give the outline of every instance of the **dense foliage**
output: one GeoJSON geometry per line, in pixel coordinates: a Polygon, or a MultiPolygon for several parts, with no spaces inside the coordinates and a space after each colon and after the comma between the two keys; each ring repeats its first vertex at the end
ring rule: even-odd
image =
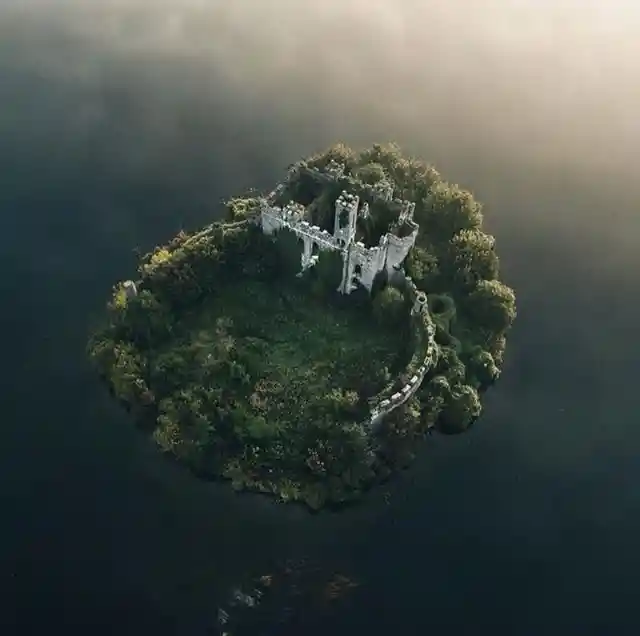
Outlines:
{"type": "Polygon", "coordinates": [[[376,145],[359,153],[340,145],[292,166],[282,200],[295,200],[307,206],[314,223],[332,230],[334,200],[343,188],[356,193],[370,203],[371,215],[358,221],[358,239],[370,245],[397,223],[387,208],[371,195],[373,189],[392,183],[397,196],[416,202],[414,218],[421,226],[417,241],[404,266],[416,285],[428,294],[428,320],[436,323],[437,361],[414,396],[390,414],[374,435],[367,425],[372,399],[408,380],[420,338],[403,292],[383,279],[377,280],[371,295],[362,289],[345,297],[335,292],[343,269],[340,254],[321,251],[317,264],[300,276],[300,243],[293,233],[283,230],[268,238],[252,220],[258,212],[258,198],[240,197],[227,202],[227,218],[194,235],[181,234],[141,259],[134,297],[121,284],[114,288],[104,325],[90,338],[89,354],[116,397],[128,405],[162,450],[186,463],[199,474],[230,478],[234,486],[276,493],[284,500],[301,499],[316,509],[326,502],[343,502],[357,497],[365,487],[412,459],[416,441],[431,427],[450,434],[466,430],[481,414],[480,393],[497,379],[504,354],[505,337],[516,315],[514,292],[498,280],[498,261],[493,238],[482,231],[482,209],[469,193],[443,181],[431,166],[404,158],[397,147],[376,145]],[[308,168],[326,168],[333,160],[346,168],[336,183],[323,184],[309,177],[308,168]]]}

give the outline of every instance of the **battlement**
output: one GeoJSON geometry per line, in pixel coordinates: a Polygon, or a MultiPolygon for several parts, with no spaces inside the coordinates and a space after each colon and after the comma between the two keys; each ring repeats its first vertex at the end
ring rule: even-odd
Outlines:
{"type": "Polygon", "coordinates": [[[302,221],[295,229],[296,233],[300,236],[308,239],[317,244],[320,249],[333,250],[338,249],[337,243],[334,237],[326,230],[321,229],[318,225],[312,225],[306,221],[302,221]]]}
{"type": "MultiPolygon", "coordinates": [[[[389,203],[398,214],[398,229],[407,229],[408,233],[401,236],[394,232],[389,232],[382,236],[377,246],[367,247],[361,242],[355,240],[358,217],[367,218],[371,212],[367,201],[360,207],[361,198],[357,195],[343,190],[335,201],[334,226],[333,234],[309,223],[307,209],[292,200],[282,208],[273,204],[271,196],[260,201],[260,223],[265,234],[273,234],[284,228],[291,230],[302,239],[301,272],[316,264],[318,250],[336,250],[342,253],[344,267],[342,279],[338,290],[348,295],[360,285],[371,291],[376,275],[386,269],[387,273],[393,275],[397,273],[415,243],[419,227],[413,220],[415,205],[411,202],[394,199],[389,203]]],[[[330,167],[335,175],[344,173],[336,166],[330,167]]],[[[273,192],[282,192],[281,185],[273,192]]]]}
{"type": "Polygon", "coordinates": [[[306,215],[306,211],[305,207],[298,203],[292,201],[287,204],[281,211],[282,218],[286,220],[290,223],[296,223],[304,220],[306,215]]]}

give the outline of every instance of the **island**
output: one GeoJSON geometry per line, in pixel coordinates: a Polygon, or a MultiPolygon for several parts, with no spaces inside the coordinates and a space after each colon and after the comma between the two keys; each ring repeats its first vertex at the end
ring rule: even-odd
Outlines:
{"type": "Polygon", "coordinates": [[[349,503],[411,462],[427,432],[464,433],[481,416],[481,396],[499,377],[509,330],[516,316],[515,292],[499,280],[499,261],[493,237],[482,230],[482,207],[468,191],[445,181],[431,164],[404,156],[397,144],[377,144],[360,151],[338,144],[290,166],[285,179],[269,193],[250,192],[226,201],[221,219],[194,233],[181,233],[141,258],[136,276],[114,286],[102,325],[89,338],[88,355],[113,394],[162,450],[204,478],[227,478],[235,489],[271,493],[283,501],[302,501],[312,509],[349,503]]]}

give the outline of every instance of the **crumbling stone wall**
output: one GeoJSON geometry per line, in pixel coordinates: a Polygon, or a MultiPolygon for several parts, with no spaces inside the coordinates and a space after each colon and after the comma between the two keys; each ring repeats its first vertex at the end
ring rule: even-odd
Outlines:
{"type": "Polygon", "coordinates": [[[377,428],[388,414],[408,401],[420,387],[426,375],[435,365],[437,361],[437,346],[435,340],[435,326],[429,314],[426,294],[418,289],[410,277],[406,277],[404,290],[405,296],[412,306],[411,310],[413,327],[416,331],[417,348],[402,375],[410,376],[409,381],[401,388],[389,396],[385,390],[374,399],[368,424],[373,431],[377,428]]]}
{"type": "MultiPolygon", "coordinates": [[[[360,285],[371,291],[376,275],[386,269],[390,276],[401,269],[404,261],[415,243],[419,229],[413,218],[415,204],[392,198],[393,190],[391,184],[385,181],[373,186],[358,184],[361,190],[373,200],[383,201],[398,213],[397,227],[404,230],[401,235],[390,232],[381,237],[378,245],[368,248],[361,242],[355,242],[357,219],[369,217],[369,205],[366,201],[360,206],[361,199],[359,195],[343,191],[335,203],[333,236],[308,222],[306,210],[298,204],[290,203],[282,208],[275,205],[275,201],[286,189],[286,182],[281,184],[264,199],[260,200],[260,222],[264,233],[271,235],[283,228],[288,228],[302,239],[301,270],[314,266],[317,261],[314,248],[335,250],[340,252],[343,260],[343,275],[338,291],[348,295],[360,285]]],[[[298,166],[292,169],[292,174],[302,169],[322,183],[328,183],[352,179],[344,175],[344,166],[332,162],[323,170],[298,166]]]]}

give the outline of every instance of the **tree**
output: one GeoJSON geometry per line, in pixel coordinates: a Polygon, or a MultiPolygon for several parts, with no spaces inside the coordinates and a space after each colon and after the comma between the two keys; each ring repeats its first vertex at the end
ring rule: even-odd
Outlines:
{"type": "Polygon", "coordinates": [[[115,396],[119,399],[128,404],[135,404],[138,397],[148,389],[143,379],[145,375],[145,362],[142,357],[131,344],[119,343],[114,343],[114,360],[109,377],[115,396]]]}
{"type": "Polygon", "coordinates": [[[342,143],[338,143],[331,146],[324,151],[310,158],[308,164],[313,167],[324,168],[332,161],[338,164],[343,164],[348,171],[355,165],[357,158],[357,154],[353,149],[342,143]]]}
{"type": "Polygon", "coordinates": [[[445,346],[440,347],[440,354],[436,368],[436,372],[442,376],[452,385],[454,385],[464,381],[466,373],[466,368],[453,347],[445,346]]]}
{"type": "Polygon", "coordinates": [[[458,186],[444,182],[436,182],[431,188],[424,204],[426,209],[425,230],[427,235],[433,237],[438,241],[446,241],[450,239],[458,232],[463,230],[478,229],[482,223],[482,214],[480,204],[476,202],[470,192],[463,190],[458,186]]]}
{"type": "Polygon", "coordinates": [[[233,197],[225,203],[228,219],[231,221],[238,221],[249,218],[259,213],[259,200],[255,197],[233,197]]]}
{"type": "Polygon", "coordinates": [[[328,473],[333,475],[342,476],[348,469],[352,476],[365,473],[369,470],[373,460],[373,455],[368,434],[361,424],[353,422],[334,422],[330,427],[324,427],[324,432],[320,432],[319,438],[324,440],[323,448],[324,454],[323,460],[327,468],[328,473]]]}
{"type": "Polygon", "coordinates": [[[310,272],[311,275],[314,280],[314,289],[316,293],[320,295],[333,294],[338,288],[342,279],[343,263],[340,253],[335,251],[321,250],[318,255],[318,260],[316,264],[310,272]]]}
{"type": "Polygon", "coordinates": [[[512,289],[497,280],[484,280],[479,282],[475,289],[464,300],[464,306],[472,321],[481,327],[487,328],[495,333],[504,333],[512,324],[516,316],[515,296],[512,289]]]}
{"type": "Polygon", "coordinates": [[[453,284],[454,289],[460,291],[469,291],[481,280],[494,280],[499,274],[499,260],[495,250],[495,241],[494,237],[485,233],[478,229],[469,229],[458,232],[449,242],[442,256],[443,269],[453,284]]]}
{"type": "Polygon", "coordinates": [[[335,202],[341,191],[341,185],[338,183],[328,185],[317,195],[313,197],[308,207],[308,212],[312,223],[323,229],[333,232],[333,226],[335,207],[335,202]]]}
{"type": "Polygon", "coordinates": [[[467,368],[467,377],[471,383],[481,390],[491,385],[498,377],[500,373],[492,355],[478,346],[473,348],[466,360],[467,368]]]}
{"type": "Polygon", "coordinates": [[[322,407],[334,417],[339,418],[352,417],[357,414],[359,395],[354,391],[349,391],[342,389],[333,389],[322,398],[321,403],[322,407]]]}
{"type": "Polygon", "coordinates": [[[370,147],[360,152],[358,156],[358,164],[363,166],[373,163],[379,164],[390,174],[394,173],[399,163],[402,161],[402,155],[400,147],[394,143],[387,143],[385,144],[375,143],[370,147]]]}
{"type": "Polygon", "coordinates": [[[372,185],[386,179],[386,174],[383,166],[378,163],[373,162],[361,166],[354,170],[354,176],[365,184],[370,184],[372,185]]]}
{"type": "Polygon", "coordinates": [[[144,348],[148,348],[153,344],[161,341],[170,334],[172,327],[172,315],[168,307],[164,304],[149,290],[142,290],[139,294],[128,301],[123,315],[123,325],[126,325],[127,338],[144,348]]]}
{"type": "Polygon", "coordinates": [[[405,263],[405,267],[408,275],[413,279],[419,289],[429,292],[434,291],[438,289],[438,282],[441,274],[437,255],[433,251],[423,247],[415,246],[411,251],[405,263]]]}
{"type": "Polygon", "coordinates": [[[377,321],[382,325],[397,326],[401,324],[408,314],[406,310],[403,294],[396,288],[388,284],[373,300],[373,313],[377,321]]]}
{"type": "Polygon", "coordinates": [[[479,416],[482,409],[480,399],[477,391],[472,387],[465,384],[461,384],[454,388],[449,399],[440,416],[440,424],[442,432],[451,433],[457,433],[464,432],[479,416]]]}
{"type": "MultiPolygon", "coordinates": [[[[426,197],[430,188],[441,179],[439,174],[433,167],[417,159],[404,157],[399,146],[393,142],[386,144],[375,144],[370,148],[359,153],[358,164],[362,166],[374,163],[381,165],[385,172],[389,176],[395,187],[395,196],[416,202],[420,201],[426,197]]],[[[418,204],[415,209],[418,213],[418,204]]]]}
{"type": "Polygon", "coordinates": [[[372,360],[368,366],[366,375],[362,378],[362,382],[360,390],[362,394],[369,397],[374,395],[385,387],[391,381],[392,376],[387,366],[380,366],[376,360],[372,360]]]}
{"type": "Polygon", "coordinates": [[[451,295],[447,293],[441,294],[428,294],[428,306],[435,323],[449,334],[457,315],[457,307],[455,302],[451,295]]]}
{"type": "Polygon", "coordinates": [[[191,369],[193,363],[191,359],[190,352],[186,349],[179,349],[176,347],[159,355],[154,356],[150,366],[150,377],[149,381],[152,389],[161,395],[171,394],[181,386],[183,386],[190,381],[191,369]]]}
{"type": "Polygon", "coordinates": [[[288,278],[300,272],[302,266],[301,259],[303,248],[302,240],[290,230],[286,228],[282,228],[277,233],[275,237],[281,274],[288,278]]]}
{"type": "Polygon", "coordinates": [[[111,373],[116,360],[115,351],[116,343],[109,333],[109,330],[105,329],[91,336],[87,349],[90,360],[94,364],[101,374],[108,377],[111,373]]]}
{"type": "Polygon", "coordinates": [[[442,375],[436,375],[429,380],[424,382],[419,390],[420,403],[423,410],[423,419],[430,419],[432,423],[439,414],[443,406],[447,401],[451,394],[451,387],[446,377],[442,375]],[[435,412],[435,417],[430,415],[431,412],[435,412]]]}
{"type": "Polygon", "coordinates": [[[186,387],[161,400],[158,406],[158,427],[154,433],[154,438],[166,452],[170,452],[174,454],[196,468],[201,469],[203,451],[209,443],[215,431],[215,426],[206,411],[205,405],[197,387],[186,387]]]}

